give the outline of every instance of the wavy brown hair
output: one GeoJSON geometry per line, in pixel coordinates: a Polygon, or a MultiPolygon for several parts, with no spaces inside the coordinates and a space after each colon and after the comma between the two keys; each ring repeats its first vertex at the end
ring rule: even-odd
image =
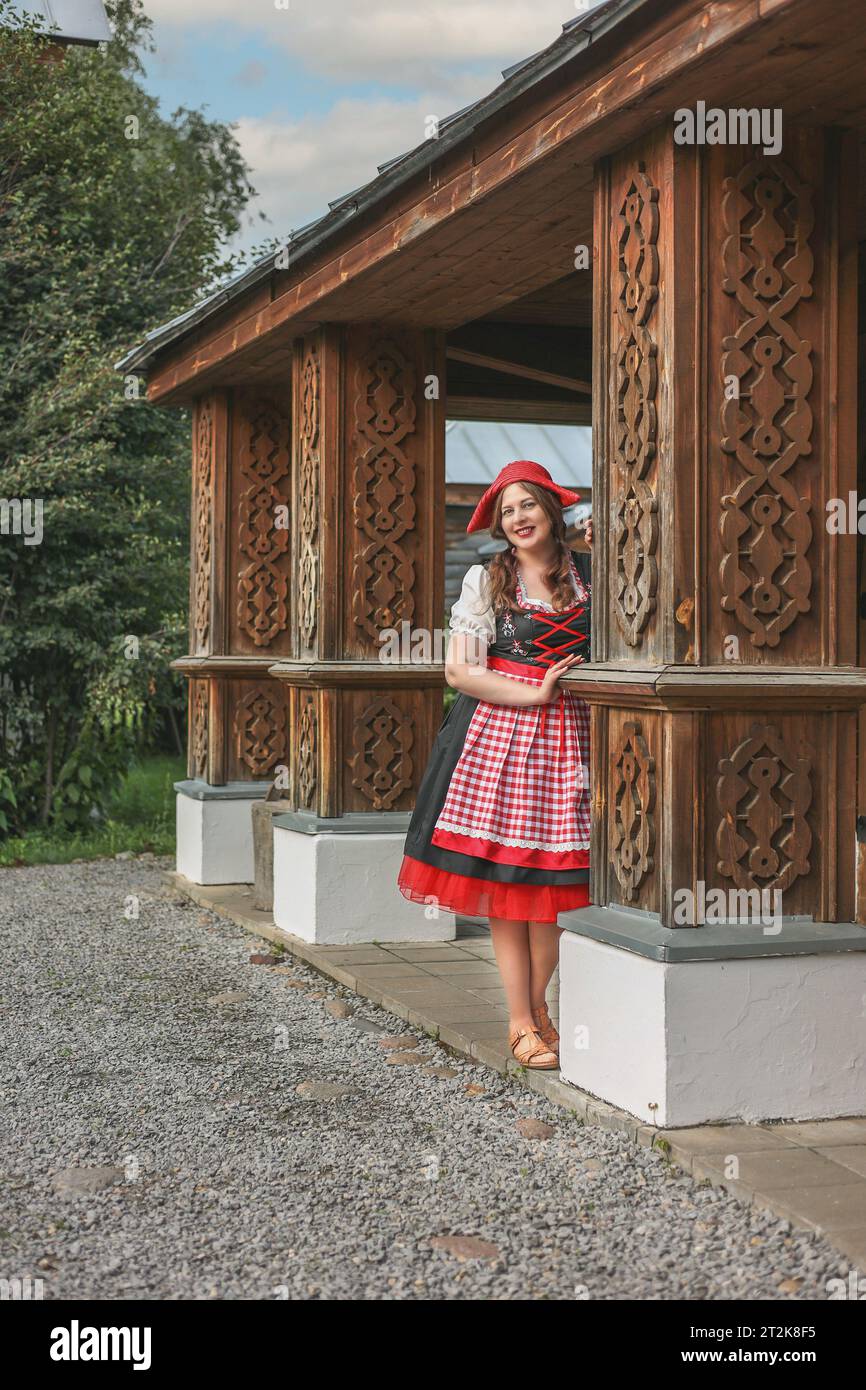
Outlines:
{"type": "MultiPolygon", "coordinates": [[[[525,482],[521,485],[538,501],[551,523],[551,536],[557,548],[557,556],[544,576],[547,587],[551,590],[553,607],[557,611],[562,611],[574,605],[575,597],[571,576],[571,556],[566,540],[566,529],[561,505],[558,498],[547,489],[530,482],[525,482]]],[[[495,613],[500,613],[518,605],[517,585],[518,575],[517,559],[510,545],[508,549],[494,556],[488,566],[491,599],[495,613]]],[[[496,498],[490,534],[497,539],[505,539],[501,518],[504,490],[496,498]]]]}

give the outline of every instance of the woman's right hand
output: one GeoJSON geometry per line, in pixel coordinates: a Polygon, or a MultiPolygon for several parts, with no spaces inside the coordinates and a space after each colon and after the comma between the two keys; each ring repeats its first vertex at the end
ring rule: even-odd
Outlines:
{"type": "Polygon", "coordinates": [[[558,696],[558,683],[561,677],[578,662],[577,654],[572,654],[548,667],[538,692],[538,704],[548,704],[558,696]]]}

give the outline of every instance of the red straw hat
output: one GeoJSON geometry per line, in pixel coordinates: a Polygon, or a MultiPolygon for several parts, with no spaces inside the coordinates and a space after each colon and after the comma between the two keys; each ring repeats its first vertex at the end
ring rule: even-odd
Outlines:
{"type": "Polygon", "coordinates": [[[507,464],[483,494],[466,528],[468,533],[489,528],[492,522],[495,499],[509,484],[519,482],[532,483],[547,489],[557,495],[564,509],[580,500],[580,494],[554,483],[549,472],[541,465],[533,461],[519,460],[507,464]]]}

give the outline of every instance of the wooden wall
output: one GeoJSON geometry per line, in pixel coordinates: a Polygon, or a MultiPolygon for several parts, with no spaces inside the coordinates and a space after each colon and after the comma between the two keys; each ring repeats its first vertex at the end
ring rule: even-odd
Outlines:
{"type": "Polygon", "coordinates": [[[866,688],[856,665],[856,536],[828,534],[824,504],[856,487],[856,166],[851,139],[839,131],[790,127],[778,158],[742,146],[676,146],[667,123],[597,167],[594,396],[596,533],[594,665],[580,672],[581,687],[593,704],[593,900],[657,911],[670,926],[675,892],[685,887],[781,889],[784,914],[836,920],[854,916],[857,710],[866,688]]]}

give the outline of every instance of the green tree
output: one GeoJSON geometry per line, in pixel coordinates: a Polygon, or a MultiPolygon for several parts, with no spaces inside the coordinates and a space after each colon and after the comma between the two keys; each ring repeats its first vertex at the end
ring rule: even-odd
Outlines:
{"type": "Polygon", "coordinates": [[[23,535],[0,534],[0,834],[36,824],[85,824],[113,791],[137,744],[179,701],[179,683],[167,673],[168,662],[183,649],[188,586],[189,422],[186,413],[154,409],[113,368],[117,358],[149,329],[174,317],[239,265],[224,251],[253,192],[232,129],[183,107],[167,118],[137,82],[151,29],[138,0],[115,0],[107,5],[115,36],[104,49],[68,48],[59,62],[28,21],[18,21],[0,0],[0,499],[42,501],[42,543],[27,544],[23,535]]]}

